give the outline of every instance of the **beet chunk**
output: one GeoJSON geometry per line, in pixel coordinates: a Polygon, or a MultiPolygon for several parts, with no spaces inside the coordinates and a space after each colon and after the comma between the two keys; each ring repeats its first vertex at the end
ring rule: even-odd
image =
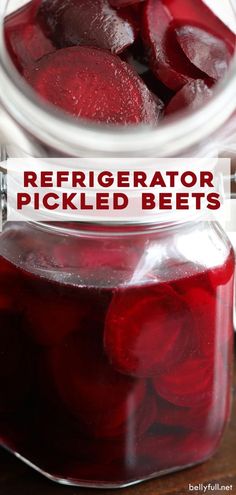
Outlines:
{"type": "Polygon", "coordinates": [[[118,292],[114,297],[109,309],[106,321],[104,340],[105,349],[113,366],[122,373],[139,377],[149,377],[159,373],[178,362],[186,351],[188,340],[185,324],[188,320],[189,314],[185,304],[180,296],[168,286],[159,286],[161,287],[140,288],[129,293],[127,289],[123,292],[118,292]]]}
{"type": "Polygon", "coordinates": [[[194,65],[208,76],[215,80],[218,80],[224,76],[229,66],[230,60],[231,57],[226,44],[220,39],[204,30],[194,26],[181,26],[175,30],[177,39],[183,51],[193,65],[194,65]]]}
{"type": "Polygon", "coordinates": [[[195,25],[200,27],[206,31],[221,39],[226,43],[231,54],[234,54],[236,40],[235,35],[214,13],[206,4],[204,0],[162,0],[164,5],[168,10],[175,24],[182,25],[195,25]]]}
{"type": "Polygon", "coordinates": [[[35,13],[31,2],[28,4],[19,11],[17,15],[12,15],[7,18],[5,24],[5,34],[7,47],[13,61],[17,69],[21,71],[26,67],[31,65],[44,55],[50,53],[55,50],[55,48],[50,40],[45,36],[40,27],[35,20],[35,13]]]}
{"type": "Polygon", "coordinates": [[[172,98],[165,111],[165,114],[168,115],[185,109],[186,108],[193,110],[197,109],[207,101],[212,95],[212,91],[203,80],[198,79],[187,84],[177,92],[175,96],[172,98]]]}
{"type": "Polygon", "coordinates": [[[177,90],[189,82],[196,78],[201,78],[201,72],[192,65],[179,46],[176,40],[174,31],[171,29],[172,17],[164,5],[163,0],[158,1],[154,0],[148,0],[144,9],[143,32],[143,37],[145,45],[150,51],[150,61],[151,67],[156,77],[162,81],[169,89],[177,90]]]}
{"type": "Polygon", "coordinates": [[[109,124],[136,124],[143,123],[156,125],[163,105],[160,100],[156,101],[141,79],[135,74],[131,67],[114,55],[96,48],[86,47],[72,47],[63,49],[41,59],[33,69],[25,72],[25,77],[39,95],[53,104],[74,116],[88,119],[109,124]]]}
{"type": "MultiPolygon", "coordinates": [[[[150,64],[155,76],[171,89],[177,90],[194,79],[204,79],[204,75],[209,73],[215,77],[217,72],[217,79],[221,76],[225,69],[234,50],[235,44],[235,37],[231,31],[199,0],[198,2],[190,0],[179,0],[175,1],[171,0],[148,0],[144,8],[143,31],[143,39],[146,46],[150,51],[150,64]],[[203,52],[203,46],[206,41],[201,40],[201,55],[198,49],[198,53],[201,57],[201,63],[194,64],[191,56],[186,56],[187,49],[183,50],[178,43],[175,29],[181,26],[196,25],[205,33],[206,38],[208,33],[208,47],[211,42],[211,50],[212,62],[207,58],[209,53],[206,53],[206,45],[203,52]],[[226,48],[225,58],[223,60],[222,48],[224,44],[226,48]],[[217,48],[212,46],[214,37],[217,41],[217,48]],[[213,65],[217,65],[217,69],[213,70],[213,65]],[[218,61],[221,59],[222,66],[218,61]]],[[[193,49],[193,40],[191,47],[193,49]]]]}
{"type": "Polygon", "coordinates": [[[154,381],[154,385],[156,390],[163,398],[177,406],[187,407],[191,407],[209,404],[211,401],[213,396],[214,376],[213,365],[211,360],[200,358],[190,358],[185,361],[180,363],[173,369],[164,373],[160,376],[156,377],[154,381]]]}
{"type": "Polygon", "coordinates": [[[138,32],[138,26],[133,15],[132,11],[126,9],[119,12],[113,8],[107,0],[71,0],[67,1],[55,0],[44,0],[39,11],[39,18],[47,33],[51,35],[58,47],[65,47],[79,45],[95,46],[100,48],[107,49],[118,54],[133,43],[138,32]]]}

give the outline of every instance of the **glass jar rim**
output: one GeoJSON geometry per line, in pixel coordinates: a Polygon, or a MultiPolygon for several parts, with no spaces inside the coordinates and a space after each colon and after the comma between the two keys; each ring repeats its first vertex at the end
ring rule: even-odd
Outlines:
{"type": "MultiPolygon", "coordinates": [[[[40,142],[66,156],[104,156],[126,157],[131,156],[156,156],[160,157],[180,155],[181,151],[198,145],[201,140],[207,142],[207,138],[218,130],[231,116],[236,109],[235,89],[236,85],[236,56],[234,57],[226,77],[216,86],[213,97],[201,108],[192,112],[184,111],[177,118],[171,117],[157,127],[141,126],[114,127],[95,124],[85,121],[78,121],[41,101],[19,74],[8,55],[5,43],[4,30],[5,13],[9,0],[1,0],[0,11],[0,85],[5,100],[1,102],[4,108],[17,124],[27,131],[29,135],[34,135],[40,142]]],[[[37,154],[41,149],[33,147],[32,152],[37,154]]],[[[234,10],[236,16],[236,2],[234,1],[234,10]]]]}

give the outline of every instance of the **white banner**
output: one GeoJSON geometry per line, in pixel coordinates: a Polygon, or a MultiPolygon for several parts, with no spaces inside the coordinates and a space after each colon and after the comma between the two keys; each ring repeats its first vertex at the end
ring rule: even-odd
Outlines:
{"type": "Polygon", "coordinates": [[[84,158],[76,159],[66,158],[56,159],[14,158],[2,163],[2,171],[6,174],[5,178],[7,198],[7,221],[81,221],[86,222],[139,223],[168,222],[191,219],[198,213],[203,219],[212,220],[212,213],[219,220],[223,218],[230,222],[230,159],[198,158],[167,159],[151,158],[98,158],[84,158]]]}

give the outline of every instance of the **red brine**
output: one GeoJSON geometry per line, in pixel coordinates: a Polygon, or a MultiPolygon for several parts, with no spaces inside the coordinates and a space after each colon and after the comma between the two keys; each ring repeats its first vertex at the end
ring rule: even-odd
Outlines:
{"type": "Polygon", "coordinates": [[[235,35],[207,6],[203,0],[55,0],[33,0],[24,7],[6,19],[5,30],[7,47],[15,65],[25,79],[43,100],[57,107],[76,118],[81,118],[109,125],[134,125],[143,124],[156,127],[167,115],[184,109],[195,110],[211,98],[214,85],[226,75],[235,49],[235,35]]]}
{"type": "Polygon", "coordinates": [[[63,242],[54,248],[54,261],[31,254],[29,246],[25,260],[29,267],[41,265],[41,276],[17,267],[5,259],[0,258],[0,319],[1,323],[0,342],[0,424],[1,443],[55,478],[81,484],[120,486],[203,461],[213,454],[221,439],[229,414],[230,355],[232,344],[232,301],[234,258],[232,251],[223,266],[207,269],[186,265],[185,270],[188,274],[160,283],[150,276],[150,281],[140,285],[125,285],[107,286],[105,274],[108,266],[113,266],[114,273],[131,273],[141,245],[122,256],[119,247],[96,257],[92,242],[87,242],[82,250],[67,249],[63,242]],[[80,264],[81,273],[96,273],[99,280],[96,287],[58,281],[42,276],[48,264],[63,273],[63,265],[72,271],[80,264]]]}

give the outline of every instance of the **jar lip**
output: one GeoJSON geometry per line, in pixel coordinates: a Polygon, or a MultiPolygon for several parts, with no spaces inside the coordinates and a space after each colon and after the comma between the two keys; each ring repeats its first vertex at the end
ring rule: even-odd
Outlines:
{"type": "Polygon", "coordinates": [[[185,110],[176,118],[172,116],[155,128],[148,126],[129,126],[123,127],[117,126],[113,128],[109,126],[94,124],[88,121],[79,121],[42,101],[22,78],[13,64],[6,48],[4,34],[4,16],[8,0],[1,0],[0,11],[0,84],[4,98],[3,104],[6,110],[13,118],[19,124],[32,135],[38,138],[41,142],[65,155],[72,156],[122,156],[172,156],[180,154],[183,149],[197,145],[201,139],[205,140],[210,135],[218,130],[230,117],[236,108],[235,88],[236,84],[236,54],[233,59],[227,75],[221,82],[217,84],[212,98],[201,108],[192,112],[185,110]]]}

